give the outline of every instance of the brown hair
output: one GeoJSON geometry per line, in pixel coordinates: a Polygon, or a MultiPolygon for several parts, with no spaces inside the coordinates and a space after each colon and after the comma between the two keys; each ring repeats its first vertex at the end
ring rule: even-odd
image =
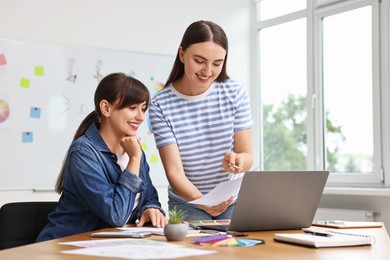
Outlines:
{"type": "MultiPolygon", "coordinates": [[[[201,20],[192,23],[186,30],[181,41],[180,45],[184,51],[191,45],[197,43],[212,41],[225,49],[226,53],[223,66],[221,72],[217,77],[216,81],[223,81],[230,78],[229,77],[226,70],[226,66],[228,54],[228,40],[226,35],[223,29],[218,25],[210,21],[201,20]]],[[[184,65],[181,61],[179,55],[179,49],[178,51],[171,72],[165,85],[166,86],[183,76],[184,72],[184,65]]]]}
{"type": "MultiPolygon", "coordinates": [[[[118,103],[115,109],[121,109],[134,104],[139,104],[146,101],[146,109],[148,108],[150,97],[148,89],[142,82],[123,73],[112,73],[103,78],[98,85],[94,97],[95,110],[86,116],[74,134],[73,141],[83,135],[91,124],[95,122],[100,122],[101,114],[99,103],[103,100],[107,100],[111,104],[118,103]]],[[[56,183],[55,189],[58,193],[62,193],[62,182],[64,177],[65,167],[65,159],[56,183]]]]}

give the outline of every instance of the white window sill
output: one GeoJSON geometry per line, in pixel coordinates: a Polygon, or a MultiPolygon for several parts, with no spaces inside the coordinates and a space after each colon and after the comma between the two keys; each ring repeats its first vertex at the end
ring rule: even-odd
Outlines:
{"type": "Polygon", "coordinates": [[[325,187],[323,194],[330,195],[353,195],[374,196],[390,196],[390,189],[386,188],[359,188],[339,187],[325,187]]]}

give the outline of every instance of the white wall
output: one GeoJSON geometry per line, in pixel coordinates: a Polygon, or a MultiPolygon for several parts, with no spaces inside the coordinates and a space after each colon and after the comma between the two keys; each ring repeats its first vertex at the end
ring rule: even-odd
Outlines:
{"type": "MultiPolygon", "coordinates": [[[[0,37],[13,39],[65,44],[149,53],[175,55],[183,33],[189,24],[197,20],[212,20],[223,27],[229,39],[229,47],[228,70],[230,76],[244,83],[249,88],[251,81],[251,49],[253,0],[195,0],[191,1],[175,0],[66,0],[0,0],[0,37]]],[[[49,191],[34,192],[30,190],[0,190],[0,205],[12,201],[47,200],[58,200],[58,195],[49,191]]],[[[166,187],[157,187],[163,207],[166,209],[167,194],[166,187]]],[[[17,156],[17,152],[10,147],[9,150],[17,156]]]]}
{"type": "MultiPolygon", "coordinates": [[[[63,44],[72,44],[76,45],[161,54],[175,55],[179,43],[185,29],[191,22],[201,19],[207,19],[215,21],[224,28],[229,38],[230,47],[228,65],[229,74],[234,78],[241,81],[249,88],[252,84],[252,64],[254,55],[252,43],[254,35],[252,34],[253,26],[252,22],[254,10],[252,0],[106,0],[0,0],[0,37],[25,40],[42,41],[63,44]]],[[[359,209],[369,209],[380,213],[376,220],[385,222],[386,226],[390,226],[390,197],[382,196],[324,194],[320,207],[329,207],[359,209]]],[[[0,194],[0,206],[7,202],[16,201],[41,200],[58,200],[58,195],[52,192],[35,192],[28,190],[7,191],[3,190],[0,194]]],[[[164,209],[167,201],[166,187],[157,187],[164,209]]],[[[390,51],[390,33],[387,38],[390,51]]],[[[387,4],[388,12],[390,15],[390,4],[387,4]]],[[[12,148],[5,148],[13,152],[17,155],[17,151],[12,151],[12,148]]],[[[387,53],[387,60],[390,60],[390,53],[387,53]]],[[[390,76],[390,65],[388,68],[390,76]]]]}

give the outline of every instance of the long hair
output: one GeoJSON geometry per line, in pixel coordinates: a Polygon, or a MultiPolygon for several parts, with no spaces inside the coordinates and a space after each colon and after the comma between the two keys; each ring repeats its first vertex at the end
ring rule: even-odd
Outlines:
{"type": "MultiPolygon", "coordinates": [[[[73,141],[85,134],[86,131],[91,124],[100,122],[101,118],[100,103],[103,99],[112,104],[119,102],[114,109],[122,109],[134,104],[139,104],[146,101],[146,109],[149,107],[150,95],[148,89],[142,82],[123,73],[112,73],[103,78],[98,85],[94,97],[94,102],[95,110],[86,116],[74,134],[73,141]]],[[[58,193],[62,193],[62,184],[65,171],[66,159],[64,159],[59,176],[58,176],[55,189],[58,193]]]]}
{"type": "MultiPolygon", "coordinates": [[[[216,81],[223,81],[229,78],[226,67],[228,55],[228,40],[226,35],[223,29],[218,25],[213,22],[209,21],[200,20],[192,23],[186,30],[183,36],[180,46],[184,52],[190,45],[203,42],[212,41],[225,49],[226,53],[223,66],[221,72],[217,77],[216,81]]],[[[181,61],[179,55],[179,50],[178,50],[171,72],[165,85],[166,86],[183,76],[184,72],[184,65],[181,61]]]]}

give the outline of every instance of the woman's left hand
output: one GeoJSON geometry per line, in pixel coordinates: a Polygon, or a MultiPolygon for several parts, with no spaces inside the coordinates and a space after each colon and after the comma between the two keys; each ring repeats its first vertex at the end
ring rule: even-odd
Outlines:
{"type": "Polygon", "coordinates": [[[159,209],[153,208],[149,208],[145,210],[141,216],[141,217],[138,224],[137,222],[137,227],[141,227],[144,226],[145,223],[151,222],[154,227],[159,227],[157,228],[164,227],[167,223],[167,221],[165,217],[161,212],[159,209]]]}
{"type": "Polygon", "coordinates": [[[227,208],[229,207],[233,200],[233,197],[230,197],[229,199],[219,204],[214,206],[210,206],[197,204],[198,207],[206,212],[210,215],[214,217],[215,217],[221,214],[226,211],[227,208]]]}

